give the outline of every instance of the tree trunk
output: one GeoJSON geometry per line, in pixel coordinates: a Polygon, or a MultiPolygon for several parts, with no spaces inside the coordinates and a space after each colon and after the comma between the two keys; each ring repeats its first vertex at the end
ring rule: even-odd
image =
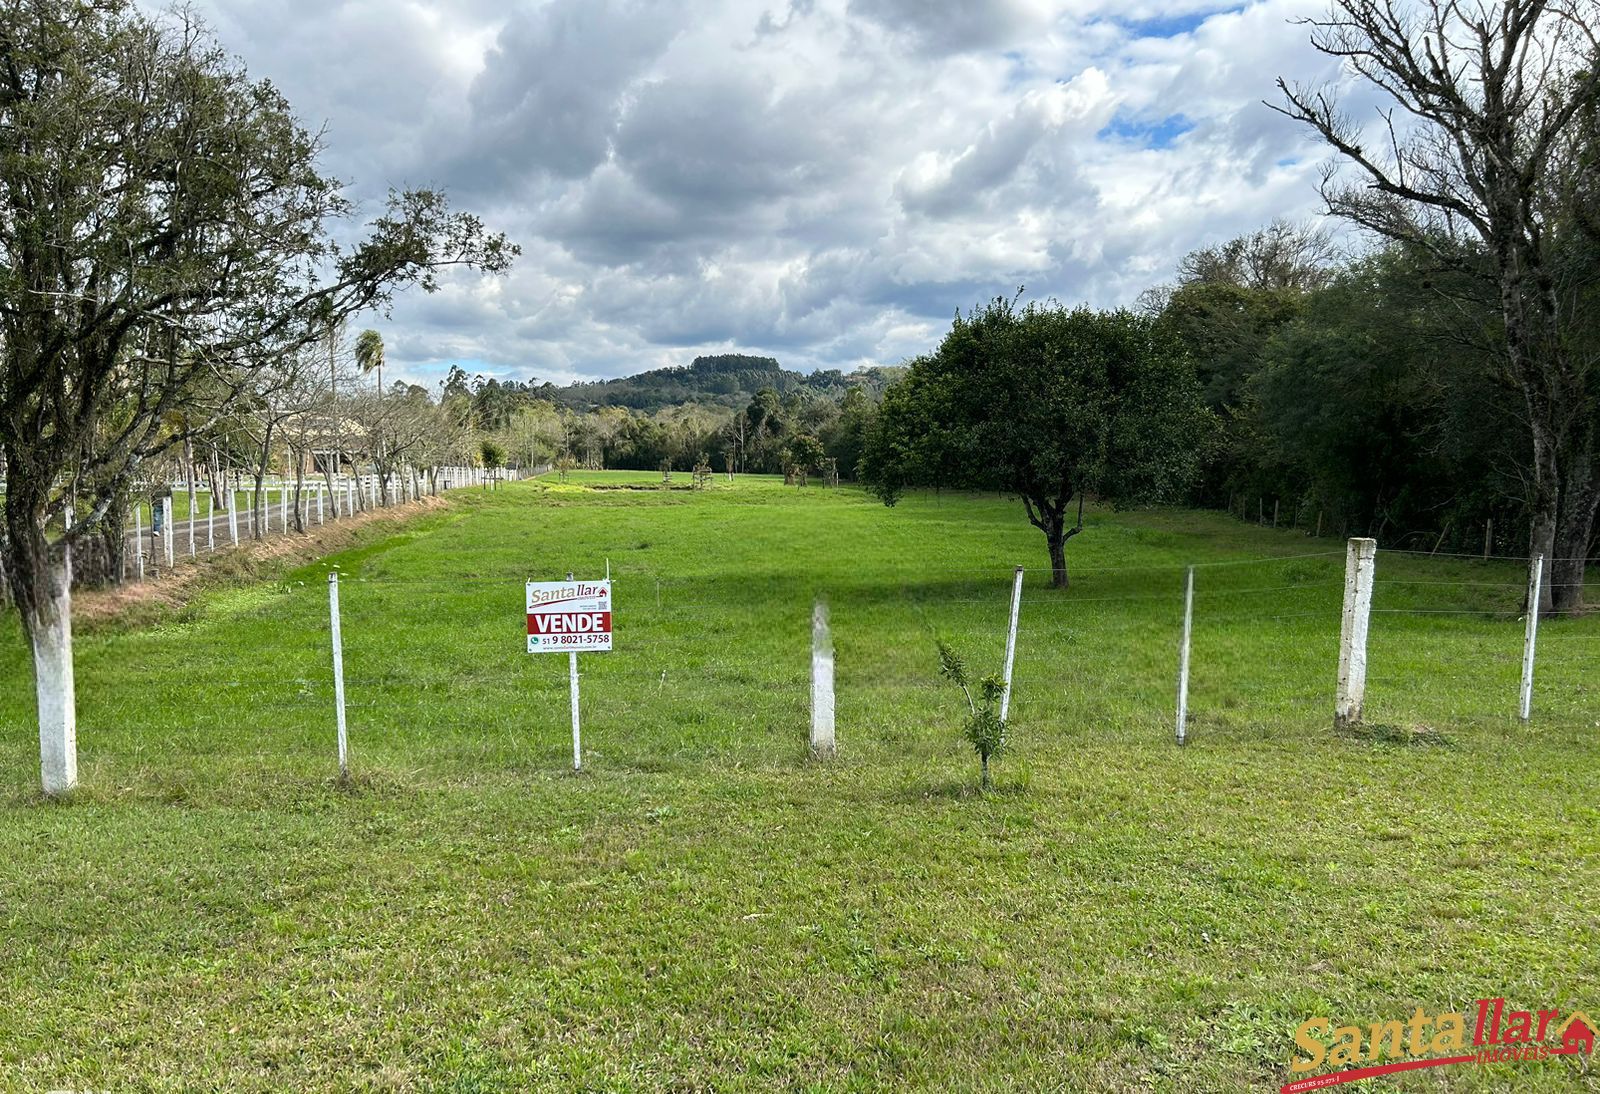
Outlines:
{"type": "Polygon", "coordinates": [[[1046,530],[1047,539],[1052,570],[1052,587],[1065,589],[1069,587],[1069,579],[1064,550],[1066,538],[1061,520],[1058,518],[1051,522],[1052,526],[1046,530]]]}
{"type": "Polygon", "coordinates": [[[51,796],[69,793],[77,783],[75,701],[70,608],[71,560],[65,544],[49,544],[45,530],[46,497],[30,489],[28,482],[11,481],[5,514],[11,554],[10,584],[32,652],[35,679],[43,791],[51,796]]]}
{"type": "Polygon", "coordinates": [[[1569,479],[1551,550],[1547,555],[1544,582],[1549,594],[1548,607],[1556,613],[1574,615],[1583,608],[1583,585],[1586,569],[1586,558],[1593,531],[1597,499],[1600,493],[1589,479],[1587,460],[1579,461],[1569,479]]]}
{"type": "Polygon", "coordinates": [[[121,585],[125,579],[127,550],[126,545],[126,525],[128,514],[126,487],[119,487],[109,503],[93,538],[98,541],[104,567],[102,579],[107,584],[121,585]]]}
{"type": "Polygon", "coordinates": [[[303,456],[296,455],[296,479],[292,502],[294,530],[302,535],[307,531],[302,514],[301,506],[305,477],[305,468],[303,456]]]}
{"type": "Polygon", "coordinates": [[[264,523],[263,514],[264,507],[263,494],[264,466],[257,468],[253,475],[254,487],[251,511],[252,515],[251,530],[252,538],[259,541],[264,537],[263,527],[264,523]]]}
{"type": "Polygon", "coordinates": [[[1075,491],[1063,487],[1051,496],[1039,497],[1020,492],[1030,522],[1046,535],[1052,570],[1052,587],[1064,589],[1070,587],[1065,558],[1065,542],[1082,529],[1082,493],[1078,490],[1080,500],[1077,526],[1070,528],[1066,527],[1065,518],[1068,506],[1075,491]]]}
{"type": "Polygon", "coordinates": [[[256,540],[262,539],[264,522],[262,514],[263,504],[263,484],[270,455],[273,424],[269,417],[264,434],[260,459],[254,472],[254,482],[255,488],[252,511],[254,516],[252,534],[256,540]]]}
{"type": "Polygon", "coordinates": [[[337,492],[335,488],[333,467],[338,463],[338,457],[336,451],[331,457],[324,460],[324,478],[328,500],[332,507],[332,516],[337,519],[340,512],[340,504],[337,492]]]}
{"type": "Polygon", "coordinates": [[[980,785],[982,790],[987,791],[991,789],[991,780],[989,762],[989,757],[985,754],[980,754],[981,774],[981,778],[980,785]]]}
{"type": "Polygon", "coordinates": [[[207,458],[206,467],[209,488],[211,495],[213,512],[226,513],[232,506],[232,499],[227,493],[225,476],[221,473],[219,457],[214,445],[207,458]]]}
{"type": "MultiPolygon", "coordinates": [[[[1535,419],[1533,427],[1534,478],[1529,541],[1529,556],[1544,555],[1546,562],[1539,607],[1542,614],[1573,614],[1582,609],[1586,559],[1600,494],[1592,474],[1592,458],[1581,438],[1559,438],[1552,429],[1535,419]]],[[[1543,401],[1535,394],[1528,394],[1530,412],[1536,411],[1543,401]]]]}

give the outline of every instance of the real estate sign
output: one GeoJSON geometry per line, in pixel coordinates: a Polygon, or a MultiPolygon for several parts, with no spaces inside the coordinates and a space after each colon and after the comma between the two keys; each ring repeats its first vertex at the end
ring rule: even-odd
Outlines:
{"type": "Polygon", "coordinates": [[[568,581],[558,582],[528,582],[526,586],[527,606],[527,649],[529,653],[608,652],[612,649],[612,617],[610,581],[568,581]]]}

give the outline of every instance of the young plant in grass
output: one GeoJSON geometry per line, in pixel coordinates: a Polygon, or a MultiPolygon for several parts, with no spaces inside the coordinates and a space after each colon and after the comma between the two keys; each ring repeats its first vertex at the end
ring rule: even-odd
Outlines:
{"type": "Polygon", "coordinates": [[[1000,676],[992,674],[977,681],[975,694],[964,659],[941,639],[938,644],[941,675],[955,683],[961,690],[968,705],[968,715],[963,725],[964,736],[972,744],[980,759],[981,769],[981,789],[991,789],[990,760],[1002,754],[1007,742],[1006,723],[999,715],[999,705],[1004,689],[1004,683],[1000,676]]]}

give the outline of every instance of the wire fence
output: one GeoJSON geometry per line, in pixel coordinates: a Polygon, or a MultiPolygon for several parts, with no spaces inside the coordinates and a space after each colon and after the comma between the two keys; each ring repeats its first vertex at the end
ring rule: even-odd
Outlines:
{"type": "MultiPolygon", "coordinates": [[[[816,705],[814,606],[828,604],[828,693],[840,751],[889,752],[949,739],[963,700],[938,673],[938,641],[962,651],[979,675],[1003,672],[1015,567],[931,569],[918,563],[903,580],[870,572],[853,581],[774,570],[730,579],[617,564],[613,576],[614,651],[577,658],[584,755],[631,768],[711,756],[803,755],[816,705]]],[[[1346,553],[1325,551],[1243,560],[1074,569],[1068,589],[1051,588],[1049,573],[1025,573],[1016,625],[1010,721],[1019,737],[1124,732],[1158,745],[1182,729],[1191,744],[1215,736],[1298,738],[1330,731],[1347,676],[1350,575],[1346,553]],[[1188,682],[1180,685],[1187,585],[1192,573],[1188,682]]],[[[534,576],[481,562],[443,580],[386,570],[380,558],[338,576],[343,702],[352,755],[379,753],[421,764],[432,758],[504,756],[539,764],[562,764],[573,684],[567,659],[527,653],[524,582],[534,576]]],[[[1528,665],[1527,578],[1517,560],[1437,560],[1379,551],[1370,584],[1359,724],[1431,739],[1482,726],[1518,730],[1528,665]]],[[[270,589],[270,598],[240,611],[228,625],[272,627],[273,638],[215,680],[152,668],[142,674],[138,701],[95,702],[84,717],[194,735],[260,722],[260,748],[331,749],[338,710],[328,583],[322,573],[270,589]],[[184,710],[167,726],[140,712],[184,710]]],[[[1599,715],[1600,618],[1545,619],[1533,639],[1530,728],[1547,724],[1594,725],[1599,715]]],[[[601,561],[573,568],[586,580],[607,572],[601,561]]]]}

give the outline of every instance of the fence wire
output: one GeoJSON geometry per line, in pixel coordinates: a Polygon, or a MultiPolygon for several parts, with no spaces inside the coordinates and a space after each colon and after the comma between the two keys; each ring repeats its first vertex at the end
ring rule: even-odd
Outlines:
{"type": "MultiPolygon", "coordinates": [[[[903,579],[877,573],[852,583],[781,572],[729,580],[710,574],[670,574],[612,559],[615,652],[579,656],[580,708],[592,747],[615,762],[646,765],[661,757],[803,751],[810,711],[813,604],[829,603],[840,746],[902,747],[907,740],[947,740],[963,700],[939,674],[938,642],[958,648],[979,675],[1002,671],[1014,567],[924,568],[903,579]]],[[[522,571],[485,563],[442,581],[386,571],[380,555],[339,576],[346,717],[356,755],[365,747],[401,750],[406,756],[488,753],[557,759],[567,747],[568,661],[526,653],[522,571]]],[[[1021,734],[1092,735],[1112,726],[1159,741],[1173,730],[1187,563],[1073,567],[1068,589],[1051,589],[1049,572],[1025,571],[1012,677],[1012,720],[1021,734]]],[[[1347,582],[1343,550],[1195,564],[1188,713],[1189,740],[1230,733],[1289,736],[1328,731],[1332,719],[1347,582]]],[[[1369,620],[1366,716],[1371,722],[1418,727],[1516,722],[1523,667],[1527,576],[1515,559],[1447,558],[1379,551],[1369,620]]],[[[272,627],[274,640],[219,675],[203,663],[142,673],[136,700],[85,698],[84,725],[125,725],[145,734],[255,728],[263,749],[312,747],[331,739],[335,702],[326,566],[277,584],[230,616],[227,625],[272,627]],[[184,711],[180,720],[146,710],[184,711]]],[[[1600,618],[1548,619],[1538,629],[1533,719],[1597,720],[1600,618]]]]}

